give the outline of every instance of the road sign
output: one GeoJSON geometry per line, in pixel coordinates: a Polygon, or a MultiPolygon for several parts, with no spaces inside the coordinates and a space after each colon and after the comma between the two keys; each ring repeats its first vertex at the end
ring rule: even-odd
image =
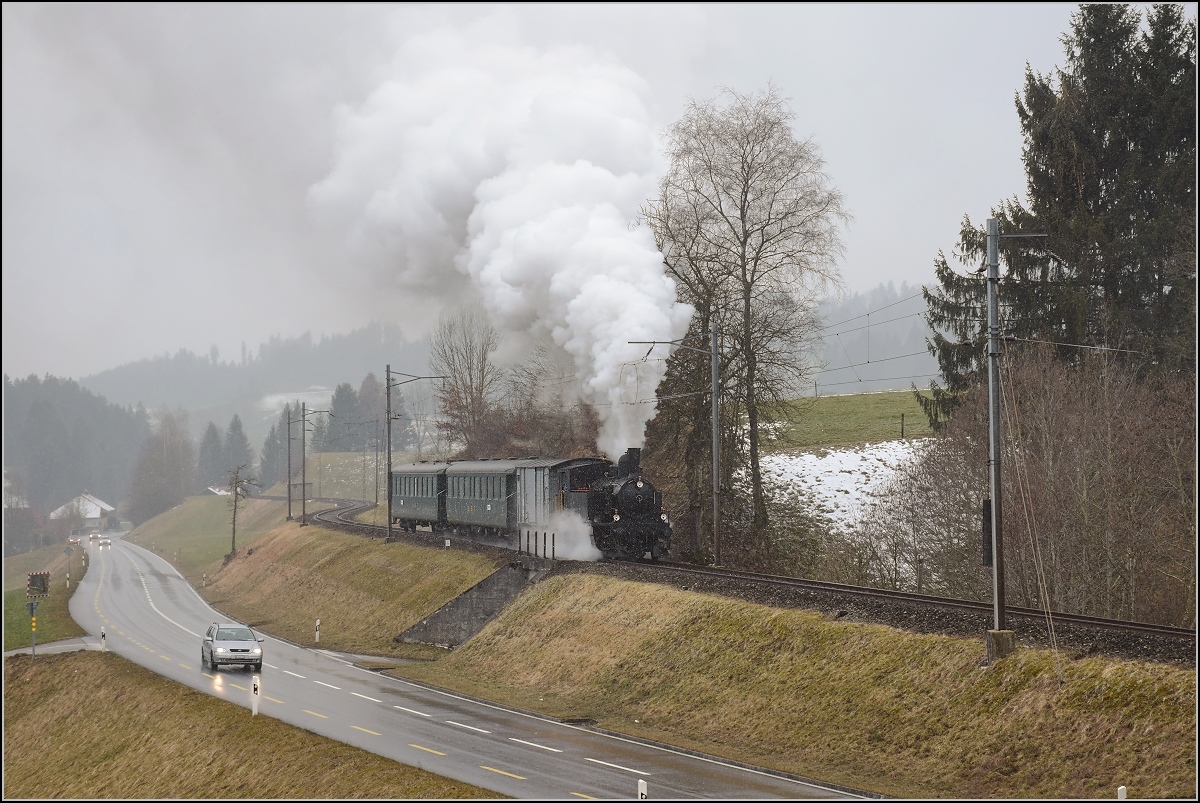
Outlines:
{"type": "Polygon", "coordinates": [[[73,554],[73,551],[70,546],[67,546],[64,550],[64,554],[68,555],[69,556],[73,554]]]}
{"type": "Polygon", "coordinates": [[[29,572],[27,582],[27,598],[41,597],[48,596],[50,592],[49,587],[49,572],[29,572]]]}

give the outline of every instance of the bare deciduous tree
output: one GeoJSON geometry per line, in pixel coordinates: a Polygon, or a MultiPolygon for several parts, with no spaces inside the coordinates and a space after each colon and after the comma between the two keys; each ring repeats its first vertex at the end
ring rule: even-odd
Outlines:
{"type": "Polygon", "coordinates": [[[242,464],[228,471],[230,480],[228,486],[231,496],[229,503],[232,509],[231,532],[231,548],[230,555],[236,554],[236,522],[240,502],[249,497],[251,487],[260,487],[255,478],[242,476],[247,469],[247,464],[242,464]]]}
{"type": "Polygon", "coordinates": [[[482,433],[489,410],[493,407],[502,388],[503,372],[491,359],[499,343],[499,336],[488,320],[484,311],[476,305],[468,305],[442,317],[434,333],[430,363],[431,373],[447,377],[439,382],[438,399],[444,418],[437,426],[451,438],[464,444],[469,453],[475,441],[482,433]]]}
{"type": "Polygon", "coordinates": [[[671,167],[660,183],[659,196],[642,210],[685,300],[697,307],[692,333],[703,337],[710,321],[717,320],[723,336],[722,371],[723,392],[735,403],[734,411],[745,417],[744,464],[748,470],[751,492],[750,535],[760,541],[769,521],[759,462],[760,427],[766,422],[771,403],[794,396],[811,364],[805,360],[817,330],[816,302],[819,295],[841,283],[835,262],[842,250],[839,228],[848,218],[840,192],[833,186],[814,142],[797,139],[790,127],[794,116],[772,86],[760,94],[744,95],[727,89],[718,101],[692,102],[684,116],[667,133],[671,167]]]}

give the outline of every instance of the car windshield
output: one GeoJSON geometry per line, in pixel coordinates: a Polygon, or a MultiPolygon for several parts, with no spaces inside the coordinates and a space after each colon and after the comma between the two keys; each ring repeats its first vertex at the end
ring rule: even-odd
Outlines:
{"type": "Polygon", "coordinates": [[[235,628],[219,628],[217,632],[216,640],[221,641],[253,641],[254,637],[248,628],[240,627],[235,628]]]}

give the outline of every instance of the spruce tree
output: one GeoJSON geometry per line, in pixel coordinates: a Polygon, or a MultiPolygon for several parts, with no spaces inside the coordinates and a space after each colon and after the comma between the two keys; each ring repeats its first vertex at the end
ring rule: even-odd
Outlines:
{"type": "Polygon", "coordinates": [[[202,488],[213,486],[222,487],[226,476],[225,468],[224,450],[220,433],[215,424],[210,420],[202,437],[198,453],[197,470],[198,486],[202,488]]]}
{"type": "Polygon", "coordinates": [[[240,416],[235,413],[232,418],[225,434],[224,447],[224,459],[225,463],[224,474],[228,478],[228,472],[244,465],[248,471],[254,469],[253,454],[241,422],[240,416]]]}
{"type": "MultiPolygon", "coordinates": [[[[1028,204],[1012,197],[991,210],[1003,234],[1042,233],[1046,238],[1001,238],[1001,317],[1005,337],[1053,342],[1062,361],[1076,362],[1080,345],[1122,348],[1145,354],[1161,367],[1194,373],[1196,271],[1195,220],[1195,22],[1186,20],[1179,6],[1154,6],[1143,32],[1140,11],[1126,5],[1086,5],[1073,15],[1071,32],[1065,37],[1066,67],[1046,76],[1027,68],[1023,93],[1015,100],[1023,135],[1028,204]]],[[[983,378],[986,332],[985,284],[978,272],[957,273],[940,252],[935,262],[937,287],[924,290],[932,334],[928,346],[939,362],[944,384],[932,383],[933,398],[919,397],[931,423],[937,426],[953,408],[958,394],[983,378]]],[[[984,229],[964,218],[954,255],[964,264],[982,270],[986,256],[984,229]]]]}

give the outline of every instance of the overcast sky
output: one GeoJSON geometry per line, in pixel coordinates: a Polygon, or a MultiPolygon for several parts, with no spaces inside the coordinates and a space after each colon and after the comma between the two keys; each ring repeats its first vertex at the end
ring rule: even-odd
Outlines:
{"type": "MultiPolygon", "coordinates": [[[[556,121],[565,120],[563,158],[593,158],[613,174],[639,177],[617,189],[583,188],[584,179],[559,177],[554,202],[569,205],[575,190],[626,215],[661,164],[645,151],[645,129],[656,133],[680,116],[689,97],[710,98],[723,86],[752,93],[773,82],[795,113],[795,133],[817,143],[854,219],[846,230],[842,274],[850,291],[888,282],[928,283],[937,249],[951,250],[963,213],[981,221],[1001,198],[1025,195],[1014,101],[1027,65],[1044,74],[1063,62],[1061,38],[1074,5],[744,5],[661,6],[25,5],[3,5],[3,363],[9,376],[49,373],[76,377],[179,348],[235,359],[273,334],[342,333],[373,319],[396,321],[419,337],[445,305],[463,296],[466,279],[485,280],[499,248],[479,256],[480,240],[456,256],[454,232],[426,232],[424,221],[472,223],[491,244],[502,240],[520,191],[481,211],[469,205],[503,188],[515,150],[554,150],[556,121]],[[511,121],[512,98],[545,97],[539,132],[511,121]],[[484,156],[469,170],[461,164],[496,147],[511,159],[493,175],[484,156]],[[438,214],[411,209],[413,187],[438,214]],[[427,139],[417,148],[413,128],[420,121],[427,139]],[[432,198],[431,181],[451,188],[432,198]],[[443,259],[436,271],[420,261],[443,259]]],[[[521,156],[522,176],[537,171],[521,156]]],[[[678,326],[667,308],[662,327],[678,326]]]]}

